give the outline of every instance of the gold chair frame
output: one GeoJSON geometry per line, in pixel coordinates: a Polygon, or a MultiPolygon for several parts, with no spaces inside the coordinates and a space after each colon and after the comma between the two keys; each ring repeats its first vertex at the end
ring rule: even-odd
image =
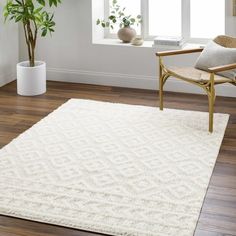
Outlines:
{"type": "Polygon", "coordinates": [[[203,49],[201,48],[197,48],[195,49],[191,49],[179,50],[159,52],[155,54],[159,59],[159,92],[160,110],[163,110],[164,108],[163,98],[164,86],[169,77],[173,77],[195,85],[203,89],[206,93],[208,97],[209,105],[209,132],[211,133],[213,132],[214,116],[214,108],[216,96],[215,89],[215,85],[226,83],[230,83],[234,85],[236,85],[236,78],[235,80],[231,80],[227,78],[220,80],[215,80],[215,77],[216,73],[234,69],[236,69],[236,63],[234,64],[224,65],[211,68],[208,69],[209,75],[209,80],[207,81],[201,80],[203,81],[195,81],[190,78],[180,75],[171,71],[164,65],[163,61],[163,57],[179,55],[183,54],[198,53],[203,51],[203,49]]]}

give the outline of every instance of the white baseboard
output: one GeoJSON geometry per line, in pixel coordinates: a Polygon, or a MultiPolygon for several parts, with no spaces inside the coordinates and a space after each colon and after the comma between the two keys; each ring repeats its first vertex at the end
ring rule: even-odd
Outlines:
{"type": "MultiPolygon", "coordinates": [[[[78,70],[72,70],[52,68],[48,68],[47,72],[47,76],[48,80],[64,82],[81,83],[112,86],[120,87],[137,88],[141,89],[158,90],[158,82],[156,76],[136,75],[123,74],[113,73],[107,73],[90,71],[78,70]]],[[[197,87],[182,81],[174,79],[170,79],[167,83],[165,87],[165,91],[182,92],[186,93],[201,94],[206,94],[201,89],[197,87]]],[[[217,85],[217,95],[219,96],[236,97],[236,86],[235,86],[229,84],[217,85]]]]}
{"type": "Polygon", "coordinates": [[[15,80],[16,78],[16,73],[14,72],[9,72],[11,73],[1,74],[0,75],[0,87],[1,87],[15,80]]]}

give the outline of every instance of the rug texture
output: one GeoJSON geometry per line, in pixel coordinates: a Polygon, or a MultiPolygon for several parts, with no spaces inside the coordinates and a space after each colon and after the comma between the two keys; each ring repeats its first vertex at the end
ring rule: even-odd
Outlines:
{"type": "Polygon", "coordinates": [[[112,235],[123,236],[192,236],[194,232],[209,182],[222,141],[229,116],[224,114],[215,114],[215,130],[213,134],[207,133],[208,123],[208,113],[167,109],[162,112],[157,108],[107,103],[84,100],[72,99],[14,140],[0,151],[0,214],[26,219],[112,235]]]}

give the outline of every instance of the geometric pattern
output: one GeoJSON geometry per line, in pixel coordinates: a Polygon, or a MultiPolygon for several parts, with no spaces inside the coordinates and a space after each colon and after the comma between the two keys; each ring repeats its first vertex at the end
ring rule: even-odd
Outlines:
{"type": "Polygon", "coordinates": [[[210,179],[219,151],[229,117],[225,114],[215,114],[215,128],[213,134],[207,133],[208,119],[208,113],[167,109],[161,111],[157,108],[151,107],[116,104],[85,100],[71,99],[38,123],[0,150],[0,214],[84,230],[118,236],[189,236],[193,235],[210,179]]]}

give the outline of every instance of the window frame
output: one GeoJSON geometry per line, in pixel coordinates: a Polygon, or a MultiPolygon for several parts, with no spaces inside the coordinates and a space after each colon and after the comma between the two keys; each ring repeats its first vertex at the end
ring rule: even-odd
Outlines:
{"type": "MultiPolygon", "coordinates": [[[[189,43],[197,43],[204,44],[211,40],[210,38],[192,38],[190,37],[191,31],[190,27],[191,21],[191,11],[190,0],[181,0],[182,2],[182,37],[185,38],[186,42],[189,43]]],[[[140,0],[141,8],[141,14],[143,18],[143,22],[141,25],[141,34],[140,36],[146,41],[153,41],[156,36],[150,35],[149,34],[149,0],[140,0]]],[[[106,28],[104,30],[104,38],[113,39],[117,39],[117,35],[115,34],[110,33],[110,29],[106,28]]],[[[107,19],[109,15],[110,8],[109,4],[109,0],[104,0],[104,13],[105,19],[107,19]]],[[[227,0],[225,0],[225,17],[224,21],[225,27],[225,34],[227,29],[226,18],[227,14],[226,13],[226,8],[227,0]]]]}

